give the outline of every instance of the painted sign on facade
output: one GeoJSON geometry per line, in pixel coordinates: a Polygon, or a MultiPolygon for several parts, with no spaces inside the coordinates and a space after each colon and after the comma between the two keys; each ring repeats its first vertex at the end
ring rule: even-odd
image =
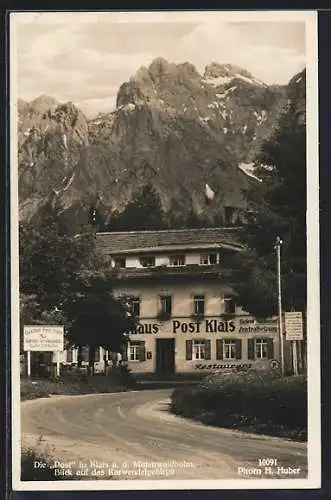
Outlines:
{"type": "Polygon", "coordinates": [[[162,323],[152,322],[154,323],[142,322],[137,325],[135,329],[129,332],[131,334],[157,334],[165,331],[175,335],[183,333],[201,334],[216,333],[251,334],[263,335],[266,334],[277,334],[278,329],[277,322],[273,321],[263,323],[257,322],[254,318],[248,317],[241,317],[227,320],[218,318],[192,319],[193,320],[183,319],[173,319],[167,322],[162,323]]]}
{"type": "Polygon", "coordinates": [[[243,369],[248,369],[252,368],[252,364],[247,363],[241,364],[226,364],[222,363],[212,364],[207,364],[199,363],[195,365],[195,369],[198,370],[210,370],[231,369],[236,369],[238,370],[243,369]]]}
{"type": "Polygon", "coordinates": [[[24,326],[24,351],[50,351],[54,352],[63,351],[64,347],[64,326],[24,326]]]}

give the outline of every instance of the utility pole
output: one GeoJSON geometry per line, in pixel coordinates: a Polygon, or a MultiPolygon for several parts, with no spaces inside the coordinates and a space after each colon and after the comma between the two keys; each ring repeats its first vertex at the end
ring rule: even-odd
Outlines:
{"type": "Polygon", "coordinates": [[[285,370],[284,365],[284,345],[283,330],[282,307],[282,300],[281,277],[281,247],[283,243],[279,236],[276,240],[275,248],[277,252],[277,270],[278,292],[278,311],[279,333],[280,350],[281,366],[281,373],[283,377],[285,370]]]}

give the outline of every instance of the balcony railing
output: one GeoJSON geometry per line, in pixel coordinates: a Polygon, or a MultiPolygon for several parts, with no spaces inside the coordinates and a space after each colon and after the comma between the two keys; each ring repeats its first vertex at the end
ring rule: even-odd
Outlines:
{"type": "Polygon", "coordinates": [[[189,265],[177,267],[169,266],[163,266],[144,268],[132,268],[118,269],[116,273],[116,277],[121,280],[126,279],[149,279],[158,278],[156,279],[169,278],[184,277],[191,278],[216,277],[223,278],[232,276],[232,269],[228,267],[222,267],[218,264],[210,265],[203,265],[205,266],[195,265],[189,265]]]}

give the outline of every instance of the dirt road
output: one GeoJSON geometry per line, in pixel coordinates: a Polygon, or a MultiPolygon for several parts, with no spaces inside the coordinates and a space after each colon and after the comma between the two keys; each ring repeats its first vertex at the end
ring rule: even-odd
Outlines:
{"type": "Polygon", "coordinates": [[[307,469],[306,445],[278,438],[273,438],[211,427],[172,415],[167,411],[171,390],[134,391],[126,393],[52,397],[22,403],[22,445],[45,451],[55,459],[53,464],[59,475],[66,474],[66,479],[76,479],[77,471],[86,478],[119,479],[229,479],[286,478],[297,479],[306,477],[307,469]],[[267,457],[278,462],[268,470],[257,461],[267,457]]]}

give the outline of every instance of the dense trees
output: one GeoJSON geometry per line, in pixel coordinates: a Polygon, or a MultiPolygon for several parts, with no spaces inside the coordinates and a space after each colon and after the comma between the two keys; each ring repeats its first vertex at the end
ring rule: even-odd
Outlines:
{"type": "Polygon", "coordinates": [[[104,346],[116,351],[125,341],[125,332],[134,326],[134,318],[127,314],[127,307],[122,299],[116,299],[112,294],[112,274],[96,251],[94,233],[88,228],[85,234],[75,235],[69,234],[60,217],[61,207],[56,204],[49,203],[44,210],[43,216],[38,224],[30,223],[21,224],[19,244],[20,250],[20,297],[21,327],[25,324],[60,324],[66,327],[67,339],[72,345],[81,346],[85,345],[90,346],[91,357],[97,346],[104,346]]]}
{"type": "Polygon", "coordinates": [[[276,312],[277,308],[276,253],[274,249],[277,235],[284,241],[281,249],[283,306],[285,310],[297,310],[304,311],[306,307],[306,147],[306,131],[305,124],[298,120],[293,108],[291,105],[281,117],[278,127],[271,138],[264,143],[258,162],[260,166],[256,169],[256,175],[263,181],[246,193],[253,215],[243,232],[243,239],[249,249],[236,258],[236,290],[239,295],[238,299],[247,311],[255,315],[265,317],[276,312]]]}
{"type": "Polygon", "coordinates": [[[46,206],[41,217],[38,222],[25,222],[20,224],[19,233],[19,255],[20,291],[25,295],[35,297],[41,311],[50,310],[65,303],[72,292],[72,288],[77,282],[81,273],[85,269],[98,268],[99,260],[94,251],[94,237],[92,231],[88,231],[83,237],[76,236],[68,232],[60,217],[61,207],[50,202],[46,206]]]}
{"type": "Polygon", "coordinates": [[[142,230],[159,230],[167,228],[166,216],[161,203],[160,197],[154,189],[151,184],[147,184],[139,191],[134,195],[132,200],[127,204],[123,212],[113,214],[107,226],[107,231],[119,231],[142,230]]]}
{"type": "Polygon", "coordinates": [[[91,211],[90,222],[101,230],[114,231],[147,230],[157,230],[172,229],[214,227],[222,225],[223,217],[216,217],[212,220],[205,215],[197,215],[192,206],[188,211],[171,209],[167,212],[163,209],[160,196],[151,184],[147,184],[139,191],[134,194],[131,201],[129,201],[122,213],[114,212],[106,226],[101,221],[101,216],[98,210],[91,211]]]}

